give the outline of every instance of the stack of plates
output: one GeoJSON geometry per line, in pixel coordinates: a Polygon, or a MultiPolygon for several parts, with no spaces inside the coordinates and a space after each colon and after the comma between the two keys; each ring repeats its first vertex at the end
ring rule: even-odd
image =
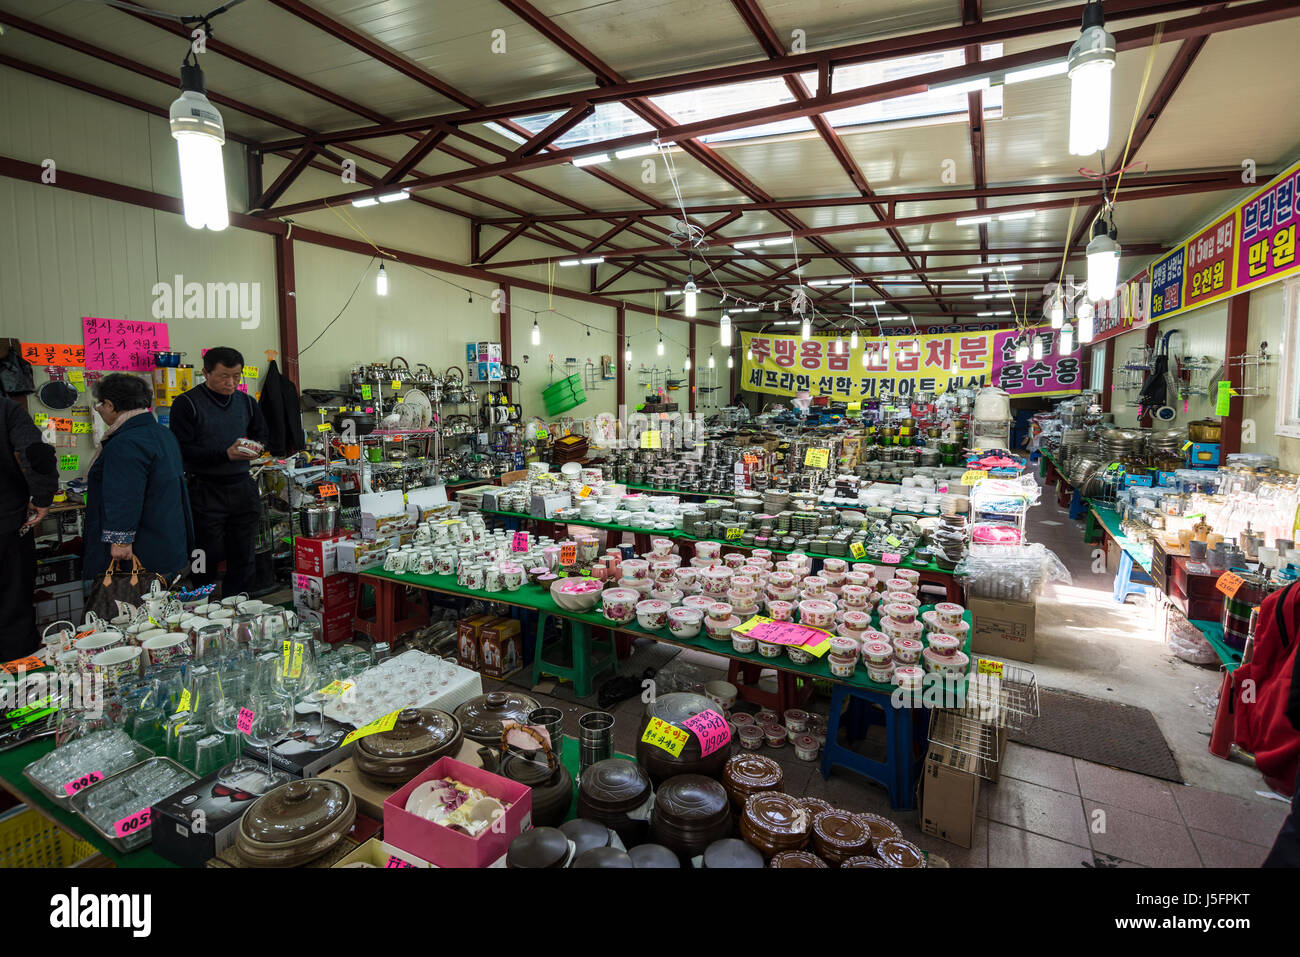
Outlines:
{"type": "Polygon", "coordinates": [[[1142,430],[1113,428],[1101,431],[1099,438],[1101,457],[1109,462],[1134,460],[1143,458],[1146,433],[1142,430]]]}

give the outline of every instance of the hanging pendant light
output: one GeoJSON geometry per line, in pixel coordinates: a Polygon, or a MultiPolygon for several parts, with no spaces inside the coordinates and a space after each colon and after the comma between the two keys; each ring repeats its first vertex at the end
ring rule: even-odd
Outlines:
{"type": "Polygon", "coordinates": [[[540,328],[538,319],[535,316],[534,324],[531,333],[531,341],[533,345],[540,345],[541,341],[540,328]]]}
{"type": "Polygon", "coordinates": [[[222,147],[225,141],[224,124],[221,115],[206,98],[203,72],[198,66],[186,63],[181,66],[180,96],[170,106],[170,131],[177,144],[184,218],[187,225],[196,229],[225,230],[229,224],[222,147]]]}
{"type": "Polygon", "coordinates": [[[691,360],[688,354],[684,361],[683,370],[688,372],[691,368],[691,360]]]}
{"type": "Polygon", "coordinates": [[[1099,0],[1091,0],[1083,11],[1081,35],[1068,52],[1067,71],[1071,87],[1069,149],[1072,155],[1089,156],[1104,150],[1108,145],[1110,126],[1112,72],[1116,62],[1116,39],[1104,29],[1104,14],[1099,0]]]}
{"type": "Polygon", "coordinates": [[[880,352],[882,364],[887,366],[889,362],[890,350],[888,339],[882,339],[880,352]]]}
{"type": "Polygon", "coordinates": [[[629,344],[625,348],[624,358],[626,363],[631,363],[632,359],[632,351],[629,344]]]}
{"type": "Polygon", "coordinates": [[[728,353],[727,360],[727,367],[729,370],[734,368],[733,357],[728,353]]]}
{"type": "Polygon", "coordinates": [[[708,359],[708,369],[715,369],[715,360],[714,356],[711,352],[708,359]]]}
{"type": "Polygon", "coordinates": [[[720,338],[720,344],[726,347],[730,347],[732,343],[732,339],[731,316],[724,310],[720,318],[719,328],[720,338]]]}
{"type": "Polygon", "coordinates": [[[1059,286],[1049,302],[1046,312],[1046,316],[1050,321],[1053,329],[1060,329],[1064,320],[1064,304],[1062,291],[1059,286]]]}
{"type": "Polygon", "coordinates": [[[684,298],[684,313],[686,317],[692,318],[696,316],[698,288],[695,283],[692,274],[683,288],[684,298]]]}
{"type": "Polygon", "coordinates": [[[1087,297],[1094,302],[1113,298],[1117,287],[1121,247],[1116,241],[1117,231],[1103,216],[1098,219],[1093,228],[1093,236],[1086,249],[1088,269],[1087,286],[1087,297]]]}
{"type": "Polygon", "coordinates": [[[662,356],[665,354],[665,348],[663,339],[661,334],[658,341],[657,350],[657,355],[662,356]]]}
{"type": "Polygon", "coordinates": [[[869,366],[869,354],[873,351],[872,347],[869,343],[863,350],[862,355],[862,365],[864,368],[869,366]]]}
{"type": "Polygon", "coordinates": [[[746,354],[746,361],[753,362],[754,358],[752,348],[752,346],[747,347],[746,354]]]}
{"type": "Polygon", "coordinates": [[[1032,339],[1031,354],[1032,359],[1036,361],[1043,359],[1044,351],[1043,336],[1039,335],[1033,335],[1032,339]]]}
{"type": "Polygon", "coordinates": [[[806,317],[802,320],[801,327],[801,339],[806,342],[811,336],[811,320],[806,317]]]}
{"type": "Polygon", "coordinates": [[[859,337],[858,332],[855,327],[851,333],[849,344],[850,350],[856,350],[859,345],[859,337]]]}
{"type": "Polygon", "coordinates": [[[1074,343],[1073,339],[1074,331],[1074,327],[1068,322],[1063,325],[1060,333],[1059,344],[1059,354],[1063,356],[1068,355],[1074,350],[1074,343]]]}
{"type": "MultiPolygon", "coordinates": [[[[388,292],[388,281],[384,264],[381,261],[376,279],[376,293],[382,296],[386,296],[388,292]]],[[[533,343],[536,344],[536,338],[533,343]]],[[[536,337],[536,330],[534,336],[536,337]]]]}
{"type": "Polygon", "coordinates": [[[1023,334],[1017,340],[1017,344],[1015,354],[1015,361],[1018,363],[1023,363],[1028,360],[1030,351],[1028,342],[1023,334]]]}
{"type": "Polygon", "coordinates": [[[1095,309],[1091,302],[1085,299],[1080,305],[1077,311],[1077,318],[1078,322],[1077,329],[1078,339],[1081,344],[1090,343],[1095,335],[1095,309]]]}

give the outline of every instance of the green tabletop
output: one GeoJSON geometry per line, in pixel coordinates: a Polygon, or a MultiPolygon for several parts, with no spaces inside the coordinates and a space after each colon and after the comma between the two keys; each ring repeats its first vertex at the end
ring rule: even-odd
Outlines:
{"type": "MultiPolygon", "coordinates": [[[[756,652],[746,653],[736,651],[729,641],[719,641],[708,637],[703,630],[698,637],[691,639],[675,637],[665,630],[661,632],[645,631],[634,621],[625,625],[612,624],[598,611],[584,613],[567,611],[558,607],[547,589],[528,583],[516,591],[489,592],[469,589],[459,585],[455,576],[401,574],[377,569],[362,573],[362,577],[375,577],[441,593],[516,606],[682,647],[695,648],[741,661],[756,663],[763,666],[883,694],[891,694],[895,686],[872,681],[868,678],[865,665],[860,662],[852,677],[842,678],[831,675],[825,656],[806,664],[795,663],[785,653],[775,658],[766,658],[756,652]]],[[[968,628],[964,650],[969,655],[972,630],[968,628]]],[[[879,615],[872,614],[872,628],[879,628],[879,615]]],[[[970,611],[966,611],[964,619],[969,626],[972,622],[970,611]]],[[[934,606],[921,607],[922,613],[934,606]]]]}
{"type": "Polygon", "coordinates": [[[1190,620],[1190,623],[1200,631],[1214,650],[1229,672],[1233,671],[1242,664],[1242,650],[1234,648],[1227,644],[1224,639],[1224,630],[1221,623],[1207,620],[1190,620]]]}
{"type": "Polygon", "coordinates": [[[95,846],[101,853],[119,867],[140,868],[176,866],[153,852],[151,844],[130,853],[123,853],[114,849],[81,817],[56,805],[42,794],[22,773],[24,767],[55,749],[52,737],[25,744],[0,754],[0,780],[6,790],[43,815],[56,821],[64,830],[81,838],[95,846]]]}
{"type": "Polygon", "coordinates": [[[1150,544],[1136,542],[1123,533],[1120,528],[1121,518],[1115,510],[1105,506],[1093,504],[1091,510],[1105,530],[1130,557],[1149,573],[1151,569],[1152,557],[1150,544]]]}

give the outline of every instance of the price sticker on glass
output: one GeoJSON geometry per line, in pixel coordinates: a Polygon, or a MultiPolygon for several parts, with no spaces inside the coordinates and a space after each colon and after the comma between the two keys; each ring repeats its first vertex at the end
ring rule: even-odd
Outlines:
{"type": "Polygon", "coordinates": [[[64,785],[64,790],[66,795],[71,796],[75,794],[94,783],[103,780],[105,776],[102,772],[90,772],[69,782],[64,785]]]}

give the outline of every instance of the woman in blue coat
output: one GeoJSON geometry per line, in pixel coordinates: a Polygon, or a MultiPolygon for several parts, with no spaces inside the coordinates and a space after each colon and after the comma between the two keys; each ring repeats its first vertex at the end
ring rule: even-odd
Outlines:
{"type": "Polygon", "coordinates": [[[149,385],[131,374],[115,373],[104,376],[94,385],[95,409],[108,427],[89,471],[85,523],[84,580],[101,578],[111,559],[138,559],[146,570],[173,579],[189,567],[193,535],[191,513],[180,449],[171,431],[157,422],[150,410],[153,396],[149,385]]]}

